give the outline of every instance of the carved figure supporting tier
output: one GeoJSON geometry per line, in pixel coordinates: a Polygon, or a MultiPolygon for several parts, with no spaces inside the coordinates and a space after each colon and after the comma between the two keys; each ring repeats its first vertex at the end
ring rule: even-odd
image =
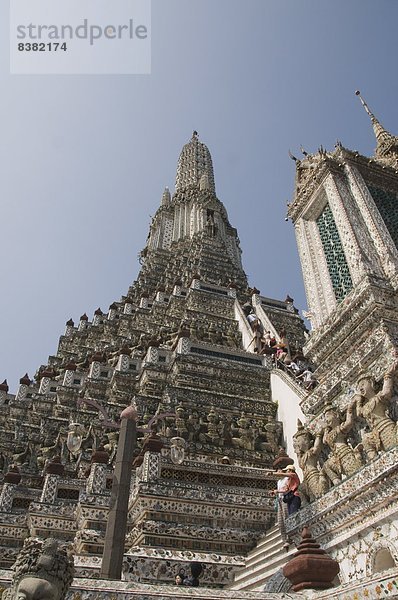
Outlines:
{"type": "Polygon", "coordinates": [[[364,449],[369,459],[375,458],[380,450],[388,450],[397,444],[397,426],[386,414],[393,392],[393,379],[398,367],[398,361],[395,361],[389,370],[385,373],[383,387],[381,391],[376,393],[374,389],[374,379],[369,375],[365,375],[358,380],[358,386],[359,396],[356,396],[356,408],[358,416],[362,416],[366,421],[370,429],[370,432],[365,432],[362,437],[364,449]]]}
{"type": "Polygon", "coordinates": [[[302,424],[298,419],[298,430],[294,437],[293,446],[298,458],[299,464],[303,472],[303,485],[305,493],[309,496],[310,502],[324,494],[329,489],[329,483],[325,474],[319,467],[319,458],[322,448],[322,434],[318,433],[314,439],[312,435],[302,424]]]}
{"type": "Polygon", "coordinates": [[[33,538],[27,538],[13,566],[14,574],[11,587],[3,593],[2,600],[23,600],[27,599],[42,600],[64,600],[73,579],[73,559],[61,546],[60,541],[50,538],[43,542],[33,538]]]}
{"type": "Polygon", "coordinates": [[[232,436],[231,431],[232,421],[232,417],[224,415],[220,419],[218,425],[218,429],[222,446],[227,447],[232,447],[232,436]]]}
{"type": "Polygon", "coordinates": [[[232,446],[250,451],[254,449],[254,434],[253,430],[250,425],[250,421],[245,416],[243,412],[241,416],[237,421],[238,428],[234,428],[233,433],[237,433],[239,437],[232,437],[232,446]]]}
{"type": "Polygon", "coordinates": [[[188,433],[188,440],[191,442],[198,442],[202,426],[200,422],[199,416],[197,412],[193,410],[193,412],[189,414],[188,419],[187,425],[188,433]]]}
{"type": "Polygon", "coordinates": [[[177,436],[181,437],[185,439],[188,439],[189,434],[186,423],[185,416],[185,411],[182,405],[178,405],[175,410],[176,412],[175,425],[177,436]]]}
{"type": "Polygon", "coordinates": [[[18,446],[16,449],[16,453],[13,454],[12,459],[15,464],[20,467],[29,461],[30,455],[30,450],[29,443],[24,446],[18,446]]]}
{"type": "Polygon", "coordinates": [[[47,462],[51,461],[56,455],[63,455],[64,444],[62,442],[60,434],[59,433],[55,441],[50,437],[46,437],[37,458],[37,463],[40,468],[44,468],[47,462]]]}
{"type": "Polygon", "coordinates": [[[347,442],[347,435],[354,425],[353,407],[352,403],[347,410],[345,421],[343,423],[336,410],[331,406],[327,407],[324,414],[327,425],[323,432],[323,443],[327,445],[331,450],[331,454],[323,466],[324,473],[332,480],[334,485],[340,483],[342,476],[350,476],[363,466],[363,462],[358,448],[353,449],[347,442]]]}
{"type": "Polygon", "coordinates": [[[267,453],[271,458],[275,458],[277,456],[279,449],[279,444],[281,436],[281,428],[279,423],[275,422],[272,417],[265,421],[261,421],[256,431],[257,435],[255,441],[255,449],[267,453]]]}
{"type": "Polygon", "coordinates": [[[211,407],[210,411],[207,416],[207,433],[200,433],[200,440],[203,442],[207,442],[216,445],[220,445],[221,442],[219,433],[217,429],[217,416],[215,412],[214,407],[211,407]]]}

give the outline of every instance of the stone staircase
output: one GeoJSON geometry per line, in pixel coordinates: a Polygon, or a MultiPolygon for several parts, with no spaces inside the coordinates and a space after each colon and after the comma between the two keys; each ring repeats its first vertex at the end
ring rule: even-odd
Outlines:
{"type": "Polygon", "coordinates": [[[263,589],[268,579],[278,571],[290,558],[296,551],[296,546],[290,546],[288,551],[282,547],[284,543],[277,525],[274,525],[258,543],[256,547],[247,555],[245,568],[236,573],[234,582],[229,589],[234,590],[244,590],[259,591],[263,589]]]}

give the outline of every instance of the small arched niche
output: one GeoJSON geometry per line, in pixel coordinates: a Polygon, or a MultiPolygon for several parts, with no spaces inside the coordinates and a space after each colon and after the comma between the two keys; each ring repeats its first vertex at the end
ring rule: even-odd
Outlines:
{"type": "Polygon", "coordinates": [[[381,548],[376,552],[373,563],[373,573],[376,573],[384,571],[393,567],[395,567],[395,563],[390,551],[388,548],[381,548]]]}

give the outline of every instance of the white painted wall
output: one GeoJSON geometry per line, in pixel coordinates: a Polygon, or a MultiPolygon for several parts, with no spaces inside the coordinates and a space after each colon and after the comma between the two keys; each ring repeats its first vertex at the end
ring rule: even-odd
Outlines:
{"type": "Polygon", "coordinates": [[[283,432],[285,447],[288,454],[294,461],[298,475],[302,481],[302,472],[298,465],[298,462],[293,447],[293,436],[297,430],[297,420],[300,419],[302,423],[305,423],[305,417],[300,407],[300,402],[301,398],[295,392],[282,378],[276,371],[271,374],[271,388],[272,400],[278,403],[277,419],[283,423],[283,432]]]}

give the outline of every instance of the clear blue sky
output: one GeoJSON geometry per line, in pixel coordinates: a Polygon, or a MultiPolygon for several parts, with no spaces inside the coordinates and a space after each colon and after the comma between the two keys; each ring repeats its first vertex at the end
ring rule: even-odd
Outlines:
{"type": "Polygon", "coordinates": [[[337,139],[364,154],[371,154],[375,145],[370,123],[353,91],[358,87],[383,124],[398,134],[397,95],[397,42],[398,2],[391,0],[152,0],[152,74],[147,76],[18,76],[9,74],[7,2],[0,4],[0,133],[1,245],[0,256],[0,380],[7,377],[12,392],[26,370],[30,375],[55,352],[66,321],[87,312],[90,318],[99,305],[104,311],[127,290],[138,271],[137,253],[144,247],[149,222],[159,203],[165,184],[173,189],[178,153],[195,128],[212,153],[218,195],[240,235],[244,266],[251,282],[265,295],[283,299],[288,291],[300,309],[306,308],[293,227],[284,221],[287,200],[292,196],[295,168],[286,151],[299,152],[300,143],[310,152],[322,145],[330,150],[337,139]]]}

